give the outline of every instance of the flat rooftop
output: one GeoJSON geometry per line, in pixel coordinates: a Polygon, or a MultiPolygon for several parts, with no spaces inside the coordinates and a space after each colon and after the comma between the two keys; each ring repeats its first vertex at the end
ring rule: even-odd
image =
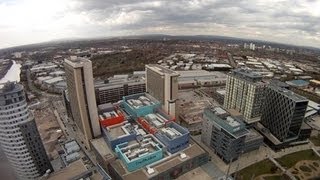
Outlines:
{"type": "Polygon", "coordinates": [[[156,64],[150,64],[146,65],[146,68],[148,68],[154,71],[159,73],[160,74],[164,75],[165,74],[169,74],[175,76],[179,76],[179,72],[178,74],[177,72],[172,70],[160,65],[156,64]]]}
{"type": "Polygon", "coordinates": [[[56,180],[67,179],[71,179],[88,171],[84,164],[83,164],[82,160],[78,160],[70,164],[66,167],[49,175],[48,180],[56,180]]]}
{"type": "Polygon", "coordinates": [[[125,145],[123,144],[117,145],[117,147],[120,151],[124,158],[128,160],[129,162],[134,161],[144,156],[152,153],[161,149],[158,145],[158,141],[157,143],[152,136],[146,136],[140,141],[134,140],[129,142],[125,145]]]}
{"type": "Polygon", "coordinates": [[[157,102],[153,99],[142,94],[137,95],[139,96],[129,96],[134,98],[126,99],[126,101],[129,105],[135,109],[138,109],[142,107],[154,105],[158,103],[159,102],[157,102]]]}
{"type": "Polygon", "coordinates": [[[168,160],[157,163],[156,161],[153,166],[151,163],[150,167],[154,169],[156,171],[152,174],[148,174],[146,170],[146,168],[142,168],[136,171],[132,172],[128,172],[122,163],[121,160],[116,160],[112,165],[123,178],[124,180],[141,179],[147,179],[151,178],[156,175],[161,173],[167,171],[167,170],[180,165],[186,161],[206,153],[202,148],[191,140],[190,139],[190,144],[187,148],[180,152],[185,154],[187,156],[184,158],[182,158],[178,155],[168,159],[168,160]]]}
{"type": "Polygon", "coordinates": [[[259,75],[261,74],[256,73],[251,70],[247,69],[243,69],[239,68],[240,69],[235,69],[231,71],[232,73],[232,75],[242,78],[242,79],[246,79],[251,80],[255,82],[257,81],[261,81],[263,77],[264,76],[259,75]]]}
{"type": "Polygon", "coordinates": [[[209,108],[206,108],[204,112],[207,117],[212,121],[214,121],[216,125],[220,126],[222,128],[230,134],[236,138],[242,137],[243,136],[249,133],[249,131],[245,128],[245,124],[244,123],[240,117],[231,116],[227,111],[220,107],[213,107],[209,108]]]}
{"type": "Polygon", "coordinates": [[[115,157],[112,150],[110,149],[105,140],[103,137],[99,137],[101,138],[97,138],[90,141],[92,144],[92,145],[97,152],[98,152],[100,156],[106,159],[112,158],[115,157]]]}
{"type": "Polygon", "coordinates": [[[157,128],[160,128],[164,126],[166,122],[170,121],[171,119],[168,118],[168,115],[167,117],[159,113],[152,113],[147,115],[142,119],[144,119],[151,125],[157,128]]]}
{"type": "Polygon", "coordinates": [[[172,140],[182,136],[184,133],[185,132],[180,132],[179,129],[174,128],[176,127],[163,127],[165,128],[161,128],[159,132],[164,135],[169,139],[172,140]]]}
{"type": "Polygon", "coordinates": [[[307,101],[309,100],[305,97],[299,95],[287,89],[277,86],[273,85],[270,85],[269,87],[285,96],[293,100],[298,102],[303,101],[307,101]]]}
{"type": "Polygon", "coordinates": [[[117,124],[113,126],[106,127],[106,128],[110,135],[112,140],[115,139],[119,138],[123,136],[127,136],[127,135],[139,133],[138,129],[139,129],[138,125],[133,125],[129,123],[126,122],[126,123],[117,124]]]}

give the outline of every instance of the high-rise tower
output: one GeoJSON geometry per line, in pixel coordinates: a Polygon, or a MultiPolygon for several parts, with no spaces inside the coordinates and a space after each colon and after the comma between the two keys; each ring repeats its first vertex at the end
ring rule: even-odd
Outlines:
{"type": "Polygon", "coordinates": [[[67,86],[69,97],[72,115],[74,121],[78,129],[80,129],[79,137],[80,142],[85,145],[85,148],[90,149],[90,145],[89,141],[95,137],[99,136],[101,133],[98,117],[96,101],[94,88],[92,68],[92,64],[90,60],[86,58],[74,57],[69,58],[71,59],[66,59],[64,64],[65,72],[66,72],[67,86]]]}
{"type": "Polygon", "coordinates": [[[294,140],[298,138],[304,118],[306,110],[308,105],[308,101],[306,98],[296,94],[291,91],[271,83],[266,90],[266,95],[267,97],[264,104],[263,112],[261,118],[261,122],[265,127],[269,129],[272,134],[282,142],[294,140]]]}
{"type": "Polygon", "coordinates": [[[176,72],[159,65],[155,64],[150,64],[145,66],[146,68],[146,92],[160,101],[164,110],[169,114],[175,117],[176,115],[176,101],[178,97],[178,79],[179,73],[176,72]]]}
{"type": "Polygon", "coordinates": [[[224,100],[224,107],[227,109],[234,109],[238,111],[243,114],[245,122],[249,124],[259,121],[261,116],[261,110],[265,97],[265,93],[266,83],[262,82],[262,76],[259,75],[251,71],[242,69],[234,70],[228,75],[226,85],[226,92],[224,100]]]}
{"type": "Polygon", "coordinates": [[[0,142],[2,149],[15,172],[18,179],[34,179],[45,174],[48,169],[53,170],[53,169],[48,158],[41,139],[33,116],[29,111],[24,90],[22,85],[14,83],[6,83],[0,90],[0,142]]]}

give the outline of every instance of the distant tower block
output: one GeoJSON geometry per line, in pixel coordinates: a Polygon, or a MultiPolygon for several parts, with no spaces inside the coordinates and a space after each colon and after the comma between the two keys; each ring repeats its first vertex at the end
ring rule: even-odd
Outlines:
{"type": "Polygon", "coordinates": [[[176,117],[177,113],[176,105],[176,101],[178,97],[178,79],[179,73],[176,72],[159,65],[155,64],[148,64],[150,65],[146,65],[146,92],[147,92],[161,102],[163,109],[170,115],[174,117],[176,117]]]}

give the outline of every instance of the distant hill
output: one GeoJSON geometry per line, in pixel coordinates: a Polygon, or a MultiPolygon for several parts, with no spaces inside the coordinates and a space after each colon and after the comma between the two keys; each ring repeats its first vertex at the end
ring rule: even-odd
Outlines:
{"type": "Polygon", "coordinates": [[[0,49],[0,53],[6,52],[8,53],[16,51],[31,50],[35,50],[50,47],[54,47],[58,48],[63,46],[72,47],[72,44],[82,44],[80,45],[91,44],[96,42],[100,42],[114,40],[133,40],[133,39],[161,41],[166,40],[177,40],[200,41],[215,41],[223,43],[233,43],[240,44],[252,42],[258,45],[269,45],[275,47],[293,49],[304,49],[314,51],[318,51],[320,54],[320,50],[319,48],[304,46],[299,46],[284,44],[273,42],[259,40],[239,38],[235,37],[220,36],[210,35],[179,35],[177,36],[161,34],[148,34],[146,35],[124,36],[114,37],[110,37],[88,38],[72,38],[56,40],[47,42],[27,45],[12,47],[10,48],[0,49]]]}

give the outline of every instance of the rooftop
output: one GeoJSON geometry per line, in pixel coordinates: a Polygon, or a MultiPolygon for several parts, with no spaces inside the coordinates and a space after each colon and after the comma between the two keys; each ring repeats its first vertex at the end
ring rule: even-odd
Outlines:
{"type": "Polygon", "coordinates": [[[160,103],[155,99],[150,96],[148,96],[144,93],[140,93],[142,94],[138,94],[127,96],[126,95],[125,100],[132,108],[137,109],[141,108],[142,107],[154,105],[160,103]]]}
{"type": "Polygon", "coordinates": [[[289,98],[293,100],[294,101],[308,101],[308,99],[293,92],[287,89],[274,85],[270,84],[269,87],[270,88],[276,91],[289,98]]]}
{"type": "Polygon", "coordinates": [[[2,95],[12,93],[23,90],[23,86],[20,84],[13,82],[6,82],[8,83],[0,84],[1,89],[0,87],[0,95],[2,95]]]}
{"type": "Polygon", "coordinates": [[[310,83],[304,80],[293,80],[291,81],[286,81],[286,83],[292,86],[301,87],[306,86],[310,83]]]}
{"type": "Polygon", "coordinates": [[[139,129],[138,125],[133,125],[127,122],[124,122],[122,123],[107,127],[106,128],[110,135],[112,139],[115,139],[132,134],[139,134],[139,129]]]}
{"type": "Polygon", "coordinates": [[[148,68],[161,74],[161,75],[168,74],[175,76],[180,76],[178,75],[180,74],[175,71],[169,69],[157,64],[150,64],[146,65],[146,68],[148,68]]]}
{"type": "Polygon", "coordinates": [[[253,72],[253,71],[248,69],[244,69],[240,68],[241,69],[236,69],[232,70],[232,74],[237,77],[241,77],[240,78],[249,80],[255,82],[261,81],[262,80],[262,76],[257,73],[253,72]]]}
{"type": "MultiPolygon", "coordinates": [[[[119,173],[122,177],[124,180],[141,179],[148,179],[158,174],[160,174],[174,167],[181,165],[186,161],[206,153],[200,146],[195,143],[191,141],[190,146],[180,152],[186,155],[186,157],[185,158],[181,158],[179,154],[175,156],[170,157],[165,161],[159,161],[152,164],[148,165],[148,167],[153,168],[155,172],[151,174],[147,172],[146,168],[142,168],[136,171],[132,172],[128,172],[123,166],[120,160],[115,161],[112,165],[119,173]]],[[[165,158],[168,157],[167,155],[165,158]]]]}
{"type": "Polygon", "coordinates": [[[207,108],[204,110],[204,114],[206,115],[209,120],[214,121],[216,125],[220,126],[222,128],[230,134],[236,138],[238,138],[246,135],[250,132],[245,128],[245,125],[243,121],[238,117],[231,116],[228,112],[220,107],[210,107],[212,108],[207,108]]]}
{"type": "Polygon", "coordinates": [[[49,175],[48,180],[56,180],[67,179],[71,179],[80,175],[88,171],[84,164],[83,164],[82,160],[78,160],[72,163],[68,166],[49,175]]]}

